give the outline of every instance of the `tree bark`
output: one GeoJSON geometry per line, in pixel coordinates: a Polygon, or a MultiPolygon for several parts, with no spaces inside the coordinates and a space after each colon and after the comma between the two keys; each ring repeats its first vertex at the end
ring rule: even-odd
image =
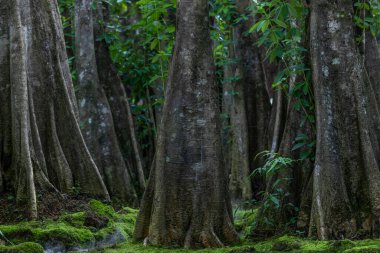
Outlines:
{"type": "MultiPolygon", "coordinates": [[[[228,136],[229,153],[228,166],[230,173],[229,189],[234,202],[247,201],[252,199],[252,189],[250,177],[251,172],[249,165],[248,126],[247,122],[246,101],[245,92],[247,84],[242,75],[242,63],[236,58],[237,54],[236,43],[231,43],[229,51],[229,57],[230,63],[224,68],[225,75],[224,87],[225,85],[224,103],[229,117],[230,134],[228,136]]],[[[236,33],[236,29],[232,28],[232,41],[236,41],[240,37],[236,33]]]]}
{"type": "Polygon", "coordinates": [[[125,91],[110,58],[107,46],[104,41],[96,41],[98,36],[103,35],[104,31],[98,22],[103,21],[103,14],[102,1],[94,2],[90,0],[77,0],[75,12],[76,46],[76,68],[78,75],[78,81],[79,89],[78,93],[79,113],[82,131],[88,147],[98,166],[112,198],[127,202],[131,204],[137,204],[137,198],[131,177],[131,168],[135,164],[140,174],[136,175],[143,189],[146,184],[135,138],[130,138],[132,132],[134,133],[132,117],[125,91]],[[125,142],[131,144],[127,151],[125,146],[120,144],[125,142]],[[124,132],[130,135],[125,137],[124,132]],[[125,155],[123,158],[122,146],[125,155]],[[134,164],[128,161],[135,161],[134,164]]]}
{"type": "MultiPolygon", "coordinates": [[[[268,144],[268,126],[271,107],[264,74],[262,67],[261,50],[255,44],[257,40],[256,35],[246,35],[247,31],[255,22],[251,17],[236,26],[235,30],[236,52],[236,58],[240,61],[241,71],[241,80],[244,84],[244,89],[246,109],[246,113],[248,130],[249,167],[252,171],[264,164],[262,159],[256,159],[257,154],[261,152],[269,149],[268,144]]],[[[256,194],[265,188],[265,180],[262,178],[254,178],[252,182],[252,188],[253,194],[256,194]]],[[[249,0],[236,0],[237,11],[242,15],[247,15],[247,9],[251,3],[249,0]]]]}
{"type": "Polygon", "coordinates": [[[0,111],[0,166],[3,190],[16,190],[18,202],[26,202],[29,218],[35,218],[37,214],[36,192],[44,190],[59,190],[63,192],[69,192],[73,186],[82,188],[82,192],[97,195],[109,199],[108,193],[102,180],[98,169],[88,151],[80,131],[76,116],[77,111],[64,42],[61,23],[56,1],[19,0],[15,1],[0,0],[0,65],[1,69],[0,82],[0,100],[2,104],[0,111]]]}
{"type": "Polygon", "coordinates": [[[363,43],[364,55],[363,53],[364,59],[365,67],[370,80],[372,89],[375,93],[377,101],[377,105],[380,106],[380,56],[378,44],[376,38],[369,30],[365,30],[364,33],[364,38],[363,43]]]}
{"type": "Polygon", "coordinates": [[[238,238],[232,224],[232,213],[228,191],[227,172],[223,166],[222,149],[220,135],[219,108],[217,86],[215,81],[209,25],[208,0],[197,0],[195,1],[178,1],[177,6],[177,34],[166,94],[166,99],[159,129],[157,150],[147,189],[145,193],[135,229],[134,238],[138,240],[145,240],[156,245],[172,245],[188,247],[219,247],[225,243],[234,242],[238,238]]]}
{"type": "Polygon", "coordinates": [[[365,67],[363,63],[355,41],[353,1],[347,1],[339,2],[323,0],[311,1],[311,19],[310,23],[311,53],[317,120],[317,142],[316,159],[313,176],[313,199],[309,234],[317,234],[320,239],[345,238],[353,238],[361,228],[369,234],[379,224],[380,208],[380,177],[379,128],[380,124],[378,108],[376,104],[375,94],[365,73],[365,67]]]}

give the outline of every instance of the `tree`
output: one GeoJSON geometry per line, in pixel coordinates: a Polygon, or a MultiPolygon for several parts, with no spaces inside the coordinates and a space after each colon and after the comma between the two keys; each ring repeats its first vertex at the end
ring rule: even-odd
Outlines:
{"type": "MultiPolygon", "coordinates": [[[[261,152],[268,149],[268,126],[271,107],[262,64],[263,60],[260,47],[256,46],[258,38],[256,34],[247,34],[248,29],[255,23],[254,17],[250,16],[247,10],[251,3],[249,0],[236,0],[237,13],[241,16],[248,16],[248,20],[242,19],[234,29],[234,40],[236,44],[235,49],[236,57],[239,61],[238,74],[240,79],[236,86],[239,92],[244,97],[242,101],[245,108],[239,109],[237,114],[241,114],[240,119],[245,112],[248,136],[248,154],[246,155],[249,159],[248,170],[253,170],[262,165],[263,161],[256,157],[261,152]]],[[[252,186],[252,191],[255,195],[264,188],[264,181],[260,179],[253,179],[252,186]]],[[[239,128],[240,122],[235,122],[237,123],[235,127],[239,128]]],[[[240,139],[245,136],[239,136],[240,139]]]]}
{"type": "Polygon", "coordinates": [[[379,226],[380,206],[380,161],[379,130],[380,122],[378,107],[376,103],[375,94],[365,73],[365,68],[355,41],[355,25],[352,19],[354,15],[354,1],[341,1],[338,5],[335,1],[319,0],[311,2],[310,40],[317,122],[317,141],[316,160],[313,175],[313,198],[310,222],[310,234],[317,234],[319,238],[324,239],[353,237],[360,229],[369,235],[371,231],[379,226]]]}
{"type": "Polygon", "coordinates": [[[77,0],[75,9],[76,51],[76,67],[79,87],[78,94],[79,113],[82,131],[88,147],[98,166],[108,189],[112,197],[136,205],[137,198],[131,175],[139,184],[138,192],[143,191],[145,186],[145,180],[137,142],[134,133],[133,120],[125,90],[110,57],[107,44],[99,38],[105,34],[103,27],[104,19],[102,1],[94,2],[90,0],[77,0]]]}
{"type": "Polygon", "coordinates": [[[228,191],[227,172],[223,166],[221,142],[220,137],[219,108],[217,88],[215,81],[209,25],[208,0],[199,0],[195,1],[177,1],[177,29],[175,47],[171,65],[161,123],[159,130],[157,144],[157,151],[146,191],[144,195],[134,234],[134,238],[138,240],[145,240],[152,244],[159,245],[175,245],[187,247],[217,247],[237,240],[237,235],[232,224],[232,215],[228,191]]]}
{"type": "Polygon", "coordinates": [[[254,21],[253,17],[249,15],[248,8],[250,5],[250,1],[240,0],[232,1],[229,12],[237,14],[239,18],[232,20],[230,13],[226,14],[226,19],[230,28],[230,35],[226,39],[231,41],[227,55],[228,59],[225,64],[224,71],[224,90],[223,94],[224,104],[224,111],[229,115],[230,136],[228,137],[231,144],[227,153],[228,158],[227,161],[231,171],[229,186],[232,196],[234,200],[251,200],[254,195],[264,188],[264,182],[260,179],[254,178],[252,183],[250,176],[252,170],[263,164],[261,160],[255,159],[258,153],[268,149],[268,132],[269,115],[271,107],[269,101],[269,96],[266,85],[261,48],[255,45],[258,39],[257,35],[248,33],[249,27],[253,25],[254,21]]]}
{"type": "Polygon", "coordinates": [[[108,199],[109,195],[98,170],[88,150],[82,137],[77,119],[77,110],[64,42],[61,23],[56,1],[46,0],[22,0],[8,1],[2,0],[0,3],[2,7],[0,14],[0,28],[1,34],[0,63],[1,67],[0,84],[2,105],[0,110],[0,154],[1,160],[0,164],[1,186],[2,190],[15,190],[17,194],[17,202],[27,204],[28,217],[37,218],[37,204],[36,193],[44,190],[68,192],[74,187],[80,187],[82,192],[97,195],[108,199]]]}

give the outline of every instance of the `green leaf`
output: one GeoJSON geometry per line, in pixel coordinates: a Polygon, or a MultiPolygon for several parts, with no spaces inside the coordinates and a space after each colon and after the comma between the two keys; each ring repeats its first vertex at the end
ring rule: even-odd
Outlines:
{"type": "Polygon", "coordinates": [[[286,23],[278,19],[274,19],[274,22],[280,26],[284,28],[287,28],[288,27],[286,23]]]}
{"type": "Polygon", "coordinates": [[[276,208],[279,208],[280,206],[280,202],[278,198],[271,194],[270,193],[269,198],[274,205],[275,203],[276,208]]]}
{"type": "Polygon", "coordinates": [[[301,148],[305,146],[305,143],[298,143],[292,147],[292,151],[294,151],[301,148]]]}

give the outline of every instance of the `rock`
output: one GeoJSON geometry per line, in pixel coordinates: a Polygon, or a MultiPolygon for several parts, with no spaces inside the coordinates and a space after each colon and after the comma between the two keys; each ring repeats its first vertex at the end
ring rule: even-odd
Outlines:
{"type": "Polygon", "coordinates": [[[86,215],[85,222],[84,220],[84,225],[87,227],[93,227],[97,229],[101,229],[107,227],[107,225],[109,221],[109,219],[103,216],[100,216],[93,212],[87,212],[86,215]]]}

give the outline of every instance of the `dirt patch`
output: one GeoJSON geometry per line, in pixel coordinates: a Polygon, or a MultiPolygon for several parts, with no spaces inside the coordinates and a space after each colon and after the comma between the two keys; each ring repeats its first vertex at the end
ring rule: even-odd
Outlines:
{"type": "MultiPolygon", "coordinates": [[[[94,198],[89,196],[81,194],[75,195],[64,195],[56,193],[45,192],[38,195],[38,220],[56,219],[64,213],[70,213],[83,211],[85,212],[90,211],[89,201],[94,198]]],[[[0,195],[0,224],[10,224],[26,220],[25,219],[25,209],[24,205],[17,205],[14,195],[10,193],[4,193],[0,195]]]]}

